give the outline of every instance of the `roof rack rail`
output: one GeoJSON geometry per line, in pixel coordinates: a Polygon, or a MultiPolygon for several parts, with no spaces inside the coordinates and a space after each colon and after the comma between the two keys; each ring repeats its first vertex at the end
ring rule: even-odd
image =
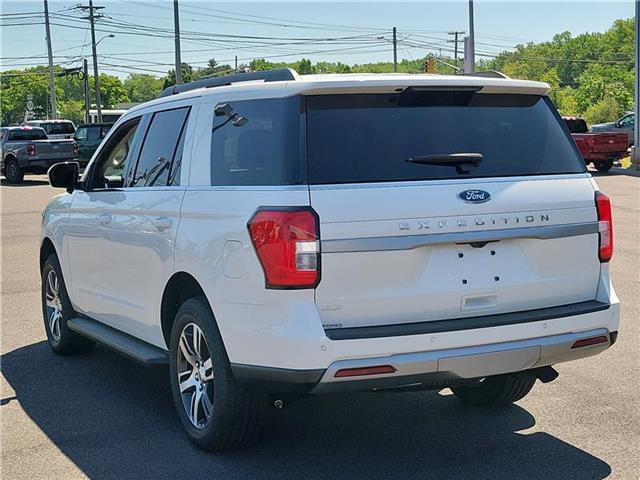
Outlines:
{"type": "Polygon", "coordinates": [[[488,70],[490,71],[486,71],[472,72],[464,73],[461,75],[468,76],[480,77],[489,78],[496,78],[509,79],[510,77],[503,73],[498,71],[488,70]]]}
{"type": "Polygon", "coordinates": [[[205,78],[191,82],[172,86],[164,89],[159,97],[164,97],[193,90],[203,88],[211,88],[230,85],[234,83],[263,80],[264,82],[285,81],[297,80],[299,78],[294,69],[287,68],[269,70],[235,74],[205,78]]]}

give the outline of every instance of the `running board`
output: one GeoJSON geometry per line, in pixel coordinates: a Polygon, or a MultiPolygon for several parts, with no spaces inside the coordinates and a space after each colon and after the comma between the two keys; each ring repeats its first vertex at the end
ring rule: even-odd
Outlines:
{"type": "Polygon", "coordinates": [[[146,366],[161,365],[166,365],[170,362],[168,352],[141,340],[92,319],[81,317],[77,317],[68,320],[67,324],[69,328],[75,332],[107,347],[121,354],[146,366]]]}

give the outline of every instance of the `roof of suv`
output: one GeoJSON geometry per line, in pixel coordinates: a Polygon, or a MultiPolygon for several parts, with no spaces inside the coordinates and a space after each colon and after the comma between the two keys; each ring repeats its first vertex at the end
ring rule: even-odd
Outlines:
{"type": "MultiPolygon", "coordinates": [[[[268,81],[260,80],[240,81],[228,84],[214,85],[216,87],[202,87],[180,93],[170,94],[132,108],[128,112],[134,112],[149,106],[182,99],[233,92],[245,92],[255,98],[256,92],[280,90],[283,97],[299,94],[312,95],[335,93],[392,93],[408,87],[424,87],[478,88],[481,93],[507,93],[545,95],[549,89],[549,84],[542,82],[490,77],[465,75],[360,73],[352,74],[323,74],[299,75],[291,70],[294,79],[283,81],[268,81]]],[[[235,74],[234,79],[239,77],[235,74]]]]}

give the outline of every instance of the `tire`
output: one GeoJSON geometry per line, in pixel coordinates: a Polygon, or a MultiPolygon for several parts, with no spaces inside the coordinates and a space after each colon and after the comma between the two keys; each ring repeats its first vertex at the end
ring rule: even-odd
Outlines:
{"type": "Polygon", "coordinates": [[[189,438],[195,445],[206,451],[217,452],[242,447],[249,443],[255,436],[264,406],[264,395],[243,387],[236,382],[231,370],[227,354],[215,320],[207,301],[203,296],[186,300],[177,312],[172,329],[170,344],[170,380],[173,399],[178,415],[189,438]],[[195,347],[194,338],[199,338],[199,353],[195,347]],[[192,410],[194,403],[198,407],[192,410]],[[184,387],[181,392],[181,382],[184,387]]]}
{"type": "Polygon", "coordinates": [[[23,182],[24,176],[24,172],[20,168],[16,159],[10,159],[5,163],[4,170],[4,174],[8,182],[12,184],[18,184],[23,182]]]}
{"type": "Polygon", "coordinates": [[[70,330],[66,322],[76,315],[68,296],[58,259],[55,254],[51,254],[45,261],[42,271],[42,285],[41,289],[42,301],[43,319],[48,342],[53,351],[60,355],[72,355],[86,353],[92,350],[94,346],[94,342],[70,330]]]}
{"type": "Polygon", "coordinates": [[[497,407],[509,405],[524,398],[532,389],[536,380],[536,376],[529,372],[521,372],[521,373],[501,375],[491,377],[487,377],[480,381],[473,383],[450,388],[456,396],[463,402],[474,406],[491,407],[497,407]]]}
{"type": "Polygon", "coordinates": [[[594,162],[594,167],[600,172],[606,172],[610,170],[613,166],[614,163],[613,160],[605,160],[601,161],[598,161],[594,162]]]}

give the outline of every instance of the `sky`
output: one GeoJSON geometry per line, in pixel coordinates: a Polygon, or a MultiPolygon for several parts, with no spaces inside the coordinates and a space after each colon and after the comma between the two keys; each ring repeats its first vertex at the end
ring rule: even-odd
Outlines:
{"type": "MultiPolygon", "coordinates": [[[[316,61],[340,61],[349,65],[392,60],[392,27],[397,27],[399,59],[416,59],[431,53],[452,56],[451,31],[469,31],[467,1],[413,2],[400,1],[374,2],[247,2],[193,1],[179,0],[180,14],[182,61],[198,67],[205,66],[209,58],[233,65],[236,54],[241,64],[257,57],[275,61],[293,61],[304,57],[316,61]]],[[[634,3],[605,1],[539,2],[514,1],[506,2],[475,0],[474,5],[477,58],[488,58],[519,43],[546,41],[564,30],[574,34],[605,31],[616,19],[634,17],[634,3]]],[[[104,17],[96,22],[96,40],[113,33],[114,38],[104,38],[98,46],[100,72],[125,77],[130,73],[147,73],[160,77],[174,65],[173,6],[172,0],[123,1],[119,0],[94,0],[104,17]]],[[[47,64],[43,1],[0,0],[0,70],[47,64]]],[[[87,5],[89,0],[65,1],[50,0],[51,32],[54,62],[69,68],[80,66],[82,57],[91,58],[89,23],[75,7],[79,2],[87,5]]]]}

